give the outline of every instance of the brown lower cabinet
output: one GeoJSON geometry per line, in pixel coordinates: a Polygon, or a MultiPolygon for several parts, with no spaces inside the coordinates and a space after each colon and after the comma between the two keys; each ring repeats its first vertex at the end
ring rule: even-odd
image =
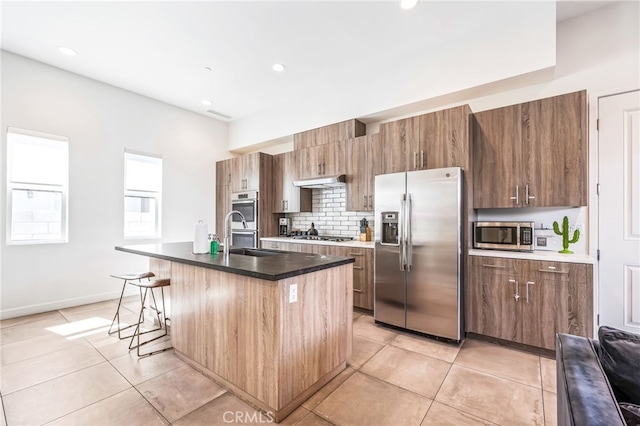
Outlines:
{"type": "Polygon", "coordinates": [[[371,310],[373,310],[373,249],[356,247],[350,247],[331,245],[327,245],[273,241],[262,241],[262,247],[269,249],[326,255],[352,257],[356,258],[353,267],[353,300],[354,307],[371,310]]]}
{"type": "Polygon", "coordinates": [[[469,292],[469,314],[466,331],[546,349],[555,350],[555,333],[566,333],[588,337],[592,337],[593,312],[592,265],[579,263],[557,262],[477,256],[470,256],[469,292]]]}

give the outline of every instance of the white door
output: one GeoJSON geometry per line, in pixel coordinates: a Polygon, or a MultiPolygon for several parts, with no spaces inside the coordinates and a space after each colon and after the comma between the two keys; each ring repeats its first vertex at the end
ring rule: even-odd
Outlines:
{"type": "Polygon", "coordinates": [[[627,93],[600,98],[598,106],[599,124],[598,151],[598,180],[600,185],[598,231],[600,256],[599,269],[599,325],[606,325],[640,334],[640,90],[627,93]]]}

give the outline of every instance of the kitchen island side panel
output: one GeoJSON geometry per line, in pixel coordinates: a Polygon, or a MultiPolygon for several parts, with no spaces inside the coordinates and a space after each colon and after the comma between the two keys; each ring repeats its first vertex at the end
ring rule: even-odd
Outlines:
{"type": "Polygon", "coordinates": [[[269,281],[176,262],[172,262],[171,277],[173,308],[171,323],[172,344],[178,353],[204,368],[203,372],[235,392],[241,391],[239,396],[266,411],[274,411],[276,419],[280,420],[343,369],[351,353],[352,325],[352,263],[277,281],[269,281]],[[297,284],[297,301],[289,303],[290,284],[297,284]]]}
{"type": "Polygon", "coordinates": [[[336,369],[351,356],[352,347],[353,299],[353,264],[349,264],[280,281],[279,289],[279,304],[281,311],[278,316],[279,320],[280,353],[279,390],[279,407],[283,407],[313,385],[323,379],[327,373],[336,369]],[[297,284],[297,303],[289,303],[289,289],[291,284],[297,284]]]}
{"type": "Polygon", "coordinates": [[[277,402],[275,369],[275,349],[276,283],[199,267],[173,262],[171,282],[173,300],[173,310],[171,322],[171,335],[174,348],[190,359],[203,366],[221,378],[271,407],[275,407],[277,402]]]}

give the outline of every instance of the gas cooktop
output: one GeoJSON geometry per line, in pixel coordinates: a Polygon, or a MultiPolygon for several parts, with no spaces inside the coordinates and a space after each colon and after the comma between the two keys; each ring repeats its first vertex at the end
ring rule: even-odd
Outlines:
{"type": "Polygon", "coordinates": [[[298,235],[290,237],[294,239],[309,240],[328,241],[335,242],[350,241],[353,239],[352,238],[341,236],[321,236],[301,235],[298,235]]]}

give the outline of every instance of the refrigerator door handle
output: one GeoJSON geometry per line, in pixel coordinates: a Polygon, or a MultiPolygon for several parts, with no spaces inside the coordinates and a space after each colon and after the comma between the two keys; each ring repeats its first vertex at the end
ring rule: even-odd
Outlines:
{"type": "Polygon", "coordinates": [[[405,217],[406,229],[406,236],[405,234],[406,242],[406,252],[407,250],[406,259],[407,271],[411,272],[412,266],[412,199],[410,194],[408,194],[407,197],[405,217]]]}
{"type": "Polygon", "coordinates": [[[399,236],[399,242],[398,246],[399,250],[399,265],[400,271],[405,271],[406,260],[405,253],[405,232],[404,228],[405,224],[406,200],[406,195],[402,193],[401,200],[400,212],[399,236]]]}

